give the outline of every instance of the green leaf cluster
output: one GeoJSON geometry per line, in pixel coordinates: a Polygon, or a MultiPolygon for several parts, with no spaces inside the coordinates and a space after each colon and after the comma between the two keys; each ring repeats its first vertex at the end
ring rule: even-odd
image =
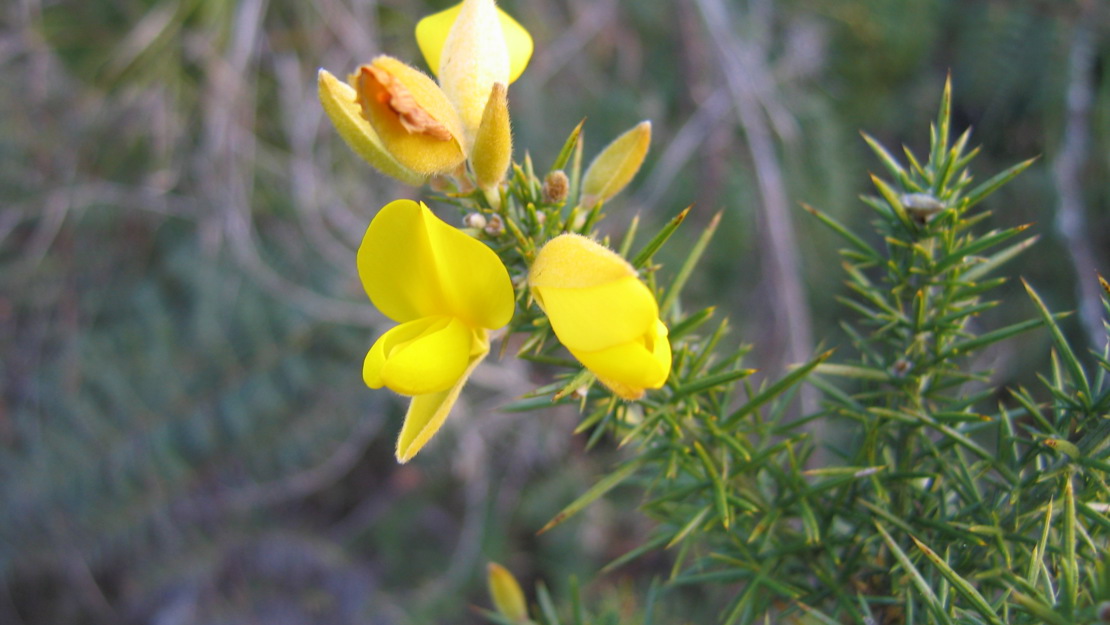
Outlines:
{"type": "MultiPolygon", "coordinates": [[[[852,316],[842,326],[852,342],[852,354],[824,352],[778,379],[751,386],[741,361],[747,350],[724,347],[727,321],[711,323],[712,309],[683,312],[676,296],[716,226],[708,227],[669,287],[650,276],[671,318],[675,367],[666,387],[634,405],[590,393],[588,373],[536,391],[561,401],[577,396],[590,446],[605,438],[617,442],[627,458],[567,506],[540,531],[548,531],[620,485],[635,485],[642,493],[641,510],[657,523],[645,542],[607,565],[605,573],[661,549],[670,555],[670,571],[652,586],[653,596],[715,586],[727,596],[718,615],[721,623],[791,622],[800,623],[1078,623],[1095,621],[1100,603],[1110,599],[1106,570],[1107,488],[1110,395],[1108,354],[1093,355],[1093,369],[1071,348],[1054,315],[1029,286],[1028,293],[1040,314],[1036,318],[995,329],[980,328],[979,316],[1004,302],[990,297],[1007,280],[996,271],[1035,242],[1023,225],[987,230],[982,201],[1033,163],[1027,160],[977,184],[968,167],[978,151],[968,146],[969,132],[950,139],[951,91],[947,83],[924,159],[905,148],[901,159],[864,134],[889,178],[872,177],[876,193],[861,198],[875,213],[873,234],[857,233],[817,208],[805,208],[846,242],[842,254],[849,295],[840,299],[852,316]],[[1053,369],[1042,377],[1047,403],[1026,389],[996,389],[983,358],[994,344],[1039,327],[1047,328],[1054,342],[1053,369]],[[823,396],[821,411],[798,417],[790,401],[802,382],[812,384],[823,396]]],[[[657,247],[654,239],[635,260],[645,266],[657,247]]],[[[665,239],[677,219],[655,239],[665,239]]],[[[539,406],[531,399],[518,408],[539,406]]]]}

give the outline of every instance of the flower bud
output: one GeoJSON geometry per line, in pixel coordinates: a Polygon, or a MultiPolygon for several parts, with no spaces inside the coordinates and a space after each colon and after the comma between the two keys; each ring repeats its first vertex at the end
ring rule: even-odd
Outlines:
{"type": "Polygon", "coordinates": [[[475,140],[470,161],[479,187],[485,190],[494,189],[503,179],[511,161],[512,147],[512,138],[507,97],[507,87],[502,83],[495,83],[489,97],[475,140]]]}
{"type": "Polygon", "coordinates": [[[527,605],[522,589],[513,575],[504,567],[496,563],[490,562],[487,566],[489,593],[497,612],[511,621],[524,623],[528,620],[527,605]]]}
{"type": "Polygon", "coordinates": [[[644,121],[617,137],[594,158],[583,177],[582,186],[582,206],[591,207],[598,202],[604,202],[620,192],[631,180],[639,170],[648,151],[651,135],[651,121],[644,121]]]}
{"type": "Polygon", "coordinates": [[[560,342],[618,396],[631,400],[642,397],[646,388],[660,388],[670,375],[671,355],[666,326],[659,320],[658,306],[651,291],[640,281],[634,268],[615,252],[581,235],[563,234],[551,240],[540,250],[530,271],[529,280],[535,300],[546,313],[560,342]]]}
{"type": "Polygon", "coordinates": [[[472,212],[464,215],[463,222],[464,226],[468,228],[481,229],[485,228],[487,224],[485,216],[480,213],[472,212]]]}
{"type": "Polygon", "coordinates": [[[355,90],[324,69],[318,71],[318,94],[324,109],[342,138],[353,151],[380,171],[410,185],[419,185],[424,181],[424,177],[402,165],[389,153],[373,128],[362,115],[355,90]]]}
{"type": "Polygon", "coordinates": [[[349,79],[355,88],[363,116],[375,130],[385,148],[398,162],[415,172],[426,175],[450,171],[463,162],[466,156],[462,141],[463,131],[458,115],[443,91],[426,75],[396,59],[383,55],[374,59],[371,64],[361,66],[349,79]]]}
{"type": "Polygon", "coordinates": [[[926,193],[908,193],[902,195],[900,199],[905,208],[907,213],[920,225],[924,225],[935,215],[944,209],[944,204],[930,194],[926,193]]]}
{"type": "Polygon", "coordinates": [[[561,170],[557,170],[550,173],[545,177],[542,190],[544,201],[548,203],[555,204],[561,203],[566,199],[569,189],[569,180],[566,174],[561,170]]]}
{"type": "Polygon", "coordinates": [[[501,217],[496,214],[494,214],[489,217],[488,224],[484,227],[484,231],[489,235],[495,237],[502,235],[505,231],[504,223],[501,217]]]}

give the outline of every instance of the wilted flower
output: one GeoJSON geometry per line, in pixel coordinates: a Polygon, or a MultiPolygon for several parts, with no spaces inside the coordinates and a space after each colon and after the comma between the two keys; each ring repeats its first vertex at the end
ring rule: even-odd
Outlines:
{"type": "Polygon", "coordinates": [[[441,427],[468,376],[489,351],[488,331],[508,324],[514,309],[514,292],[506,269],[492,249],[438,219],[423,203],[400,199],[384,206],[369,226],[357,255],[358,274],[370,299],[384,315],[399,323],[375,341],[364,362],[363,377],[370,388],[385,387],[412,398],[397,444],[396,459],[404,463],[413,457],[441,427]]]}
{"type": "Polygon", "coordinates": [[[540,251],[530,271],[529,280],[536,301],[548,316],[555,334],[574,356],[620,397],[631,400],[641,398],[645,389],[662,387],[670,372],[671,355],[666,326],[660,321],[658,307],[654,297],[629,263],[613,251],[585,237],[574,234],[563,234],[549,241],[540,251]]]}

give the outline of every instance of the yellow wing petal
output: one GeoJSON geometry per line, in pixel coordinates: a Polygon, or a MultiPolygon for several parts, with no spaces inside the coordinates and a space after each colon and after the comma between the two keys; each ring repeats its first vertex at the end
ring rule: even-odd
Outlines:
{"type": "Polygon", "coordinates": [[[371,388],[385,386],[398,393],[413,396],[448,390],[457,382],[467,367],[471,349],[471,331],[456,318],[430,317],[402,324],[383,334],[370,350],[364,362],[364,379],[371,388]]]}
{"type": "Polygon", "coordinates": [[[618,280],[593,287],[564,289],[555,287],[533,288],[561,343],[573,350],[596,351],[634,340],[645,335],[658,318],[658,307],[649,289],[635,277],[625,277],[618,280]]]}
{"type": "Polygon", "coordinates": [[[624,399],[634,400],[641,397],[645,389],[661,388],[669,376],[671,364],[671,351],[666,326],[656,320],[650,332],[639,340],[626,343],[595,352],[580,352],[572,349],[571,353],[603,383],[624,399]]]}

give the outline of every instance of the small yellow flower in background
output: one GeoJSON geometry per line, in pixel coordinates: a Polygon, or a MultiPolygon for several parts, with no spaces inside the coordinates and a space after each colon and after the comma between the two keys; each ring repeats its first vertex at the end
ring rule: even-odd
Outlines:
{"type": "Polygon", "coordinates": [[[582,206],[590,207],[599,202],[604,202],[623,190],[639,170],[649,149],[651,136],[651,121],[643,121],[614,140],[597,155],[587,169],[582,182],[582,206]]]}
{"type": "Polygon", "coordinates": [[[510,321],[514,307],[514,292],[506,269],[492,249],[438,219],[423,203],[400,199],[384,206],[369,226],[357,255],[358,274],[370,299],[383,314],[399,324],[378,338],[364,360],[363,377],[370,388],[385,387],[412,398],[397,444],[396,455],[399,462],[409,461],[441,427],[468,377],[489,350],[489,330],[502,327],[510,321]]]}
{"type": "Polygon", "coordinates": [[[658,307],[654,297],[629,263],[613,251],[581,235],[563,234],[549,241],[540,251],[530,271],[529,280],[534,297],[549,319],[556,335],[564,346],[618,396],[629,400],[640,399],[646,389],[660,388],[670,375],[671,355],[666,326],[660,321],[658,307]]]}
{"type": "Polygon", "coordinates": [[[487,566],[487,578],[490,595],[497,612],[512,622],[528,623],[527,603],[521,587],[511,572],[504,567],[496,563],[490,562],[487,566]]]}

